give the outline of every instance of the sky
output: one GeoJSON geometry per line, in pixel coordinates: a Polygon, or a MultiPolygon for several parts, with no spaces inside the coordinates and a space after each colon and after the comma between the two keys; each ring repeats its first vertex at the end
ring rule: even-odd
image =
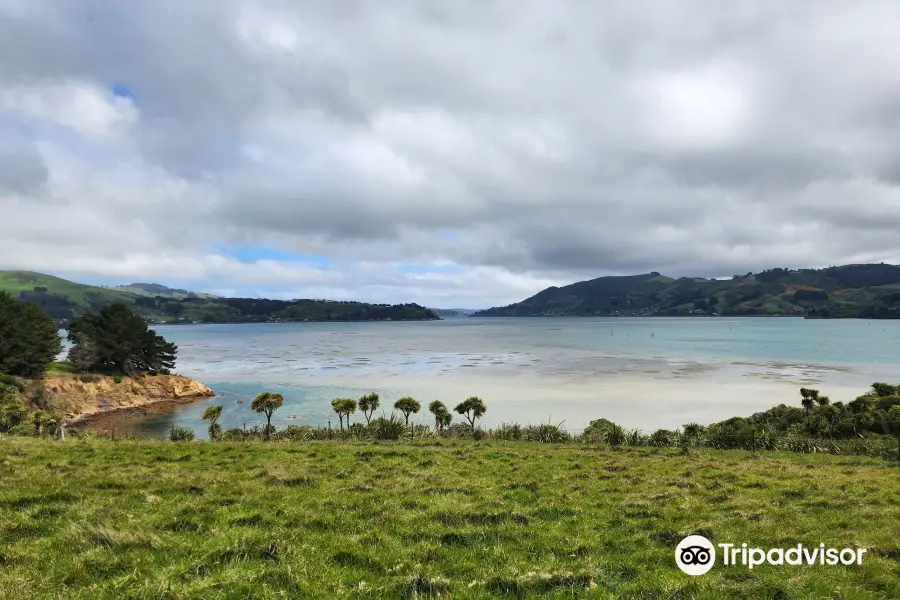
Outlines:
{"type": "Polygon", "coordinates": [[[0,0],[0,268],[37,270],[91,283],[152,282],[224,295],[327,298],[477,308],[515,303],[547,287],[600,276],[658,271],[673,276],[722,277],[774,267],[799,268],[863,262],[900,261],[900,2],[680,0],[677,4],[647,0],[461,0],[457,2],[236,0],[125,2],[108,0],[0,0]]]}

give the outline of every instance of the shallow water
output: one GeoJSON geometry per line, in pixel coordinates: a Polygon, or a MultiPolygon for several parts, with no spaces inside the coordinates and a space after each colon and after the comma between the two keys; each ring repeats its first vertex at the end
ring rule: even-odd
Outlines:
{"type": "MultiPolygon", "coordinates": [[[[606,416],[626,426],[647,429],[678,426],[690,421],[703,423],[762,410],[780,403],[798,404],[800,386],[816,386],[835,401],[853,399],[875,381],[900,381],[900,321],[812,320],[789,318],[527,318],[483,319],[459,318],[436,322],[315,323],[158,326],[157,331],[179,345],[177,372],[198,379],[219,392],[219,396],[166,416],[146,418],[135,425],[139,431],[160,436],[172,423],[194,428],[201,437],[206,429],[200,417],[206,405],[223,404],[222,428],[260,425],[264,419],[250,410],[248,401],[263,389],[284,393],[285,403],[272,420],[275,425],[336,423],[329,399],[378,391],[386,408],[402,395],[413,395],[424,405],[437,398],[452,406],[473,394],[482,397],[489,407],[483,423],[493,425],[506,421],[563,423],[571,431],[578,431],[593,419],[606,416]]],[[[431,422],[427,413],[419,415],[421,422],[431,422]]]]}

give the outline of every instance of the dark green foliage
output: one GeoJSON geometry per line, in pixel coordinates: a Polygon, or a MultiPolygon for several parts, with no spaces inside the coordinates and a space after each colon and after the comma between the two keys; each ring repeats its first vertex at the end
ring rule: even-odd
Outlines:
{"type": "Polygon", "coordinates": [[[348,427],[350,424],[350,415],[356,412],[357,404],[355,400],[348,398],[335,398],[330,402],[335,413],[338,414],[340,422],[340,428],[343,432],[343,421],[346,416],[348,427]]]}
{"type": "Polygon", "coordinates": [[[195,437],[194,433],[192,430],[180,426],[172,425],[169,434],[169,439],[174,442],[187,441],[193,441],[195,437]]]}
{"type": "Polygon", "coordinates": [[[19,395],[19,390],[13,386],[0,382],[0,432],[7,432],[25,420],[27,412],[20,402],[19,395]]]}
{"type": "Polygon", "coordinates": [[[206,407],[202,416],[202,420],[206,420],[210,422],[209,431],[209,440],[216,440],[221,431],[221,427],[216,423],[221,416],[223,408],[220,404],[206,407]]]}
{"type": "Polygon", "coordinates": [[[436,400],[429,403],[429,411],[434,415],[435,421],[435,431],[442,431],[449,426],[452,420],[452,416],[443,402],[436,400]]]}
{"type": "Polygon", "coordinates": [[[24,379],[20,377],[3,373],[0,373],[0,384],[6,385],[15,388],[19,393],[24,392],[26,388],[26,384],[24,379]]]}
{"type": "Polygon", "coordinates": [[[271,392],[262,392],[255,397],[251,404],[251,409],[258,413],[265,413],[267,420],[265,432],[266,440],[270,439],[273,432],[273,428],[271,424],[271,418],[274,411],[282,406],[284,400],[282,394],[271,392]]]}
{"type": "MultiPolygon", "coordinates": [[[[747,418],[737,417],[708,426],[704,431],[697,431],[696,435],[705,437],[716,448],[743,448],[755,442],[765,444],[767,439],[789,436],[839,440],[892,434],[890,412],[900,405],[900,396],[898,386],[881,383],[874,383],[871,390],[845,405],[841,402],[831,403],[815,389],[801,388],[801,407],[790,407],[782,404],[747,418]]],[[[684,427],[687,436],[689,426],[684,427]]]]}
{"type": "Polygon", "coordinates": [[[120,373],[131,373],[139,371],[147,371],[157,373],[168,373],[174,367],[177,347],[149,329],[145,321],[123,304],[114,304],[103,308],[97,315],[85,315],[76,319],[70,326],[68,338],[73,344],[69,357],[70,362],[86,370],[120,373]]]}
{"type": "Polygon", "coordinates": [[[24,377],[40,375],[62,350],[62,344],[56,326],[50,317],[35,305],[21,302],[15,299],[8,293],[0,292],[0,373],[24,377]]]}
{"type": "Polygon", "coordinates": [[[379,395],[373,392],[360,397],[358,403],[358,407],[363,413],[366,419],[367,424],[371,421],[371,417],[374,412],[380,405],[379,395]]]}
{"type": "Polygon", "coordinates": [[[486,412],[486,404],[479,398],[473,396],[456,406],[454,410],[465,417],[469,422],[470,426],[474,429],[476,420],[482,417],[486,412]]]}
{"type": "Polygon", "coordinates": [[[404,416],[406,424],[409,425],[409,416],[414,413],[418,413],[420,411],[421,407],[420,403],[411,397],[403,397],[396,401],[394,405],[395,409],[400,411],[404,416]]]}
{"type": "Polygon", "coordinates": [[[900,405],[894,405],[887,411],[886,418],[886,423],[888,428],[888,432],[896,437],[898,442],[898,460],[900,460],[900,405]]]}
{"type": "Polygon", "coordinates": [[[406,429],[406,424],[393,414],[389,418],[381,417],[372,421],[369,425],[373,438],[379,440],[399,440],[406,429]]]}

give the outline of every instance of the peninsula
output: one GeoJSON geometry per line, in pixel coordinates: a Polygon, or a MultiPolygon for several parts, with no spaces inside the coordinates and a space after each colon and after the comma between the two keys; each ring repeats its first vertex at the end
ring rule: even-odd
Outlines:
{"type": "Polygon", "coordinates": [[[256,298],[228,298],[176,289],[153,283],[136,283],[115,287],[104,287],[81,284],[45,274],[28,271],[0,271],[0,292],[7,292],[21,300],[39,306],[62,328],[80,315],[95,313],[105,306],[121,302],[151,324],[215,323],[337,322],[376,321],[418,321],[441,320],[439,316],[429,309],[414,303],[398,304],[374,304],[350,301],[314,299],[279,300],[256,298]]]}
{"type": "Polygon", "coordinates": [[[550,287],[527,299],[504,307],[492,308],[475,313],[473,317],[637,316],[789,316],[813,318],[854,318],[885,319],[900,318],[900,266],[881,263],[838,266],[821,269],[789,269],[779,268],[733,276],[729,279],[673,278],[654,272],[639,275],[602,277],[561,287],[550,287]]]}

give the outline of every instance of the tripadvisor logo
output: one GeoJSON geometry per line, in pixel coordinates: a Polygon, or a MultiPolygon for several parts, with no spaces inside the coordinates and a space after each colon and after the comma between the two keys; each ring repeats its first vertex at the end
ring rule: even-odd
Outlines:
{"type": "Polygon", "coordinates": [[[681,570],[689,575],[702,575],[708,572],[713,566],[715,562],[715,549],[713,545],[707,538],[697,535],[691,535],[683,539],[678,545],[675,553],[676,563],[681,570]]]}
{"type": "MultiPolygon", "coordinates": [[[[717,545],[722,554],[722,565],[727,566],[745,566],[750,569],[764,564],[777,565],[821,565],[834,566],[839,564],[848,565],[861,565],[863,555],[868,551],[864,548],[826,548],[824,542],[817,547],[808,548],[800,544],[790,548],[773,548],[766,550],[749,546],[745,542],[739,546],[732,543],[721,543],[717,545]]],[[[677,566],[688,575],[702,575],[711,570],[716,561],[716,547],[707,538],[697,535],[692,535],[683,539],[676,547],[675,558],[677,566]]]]}

